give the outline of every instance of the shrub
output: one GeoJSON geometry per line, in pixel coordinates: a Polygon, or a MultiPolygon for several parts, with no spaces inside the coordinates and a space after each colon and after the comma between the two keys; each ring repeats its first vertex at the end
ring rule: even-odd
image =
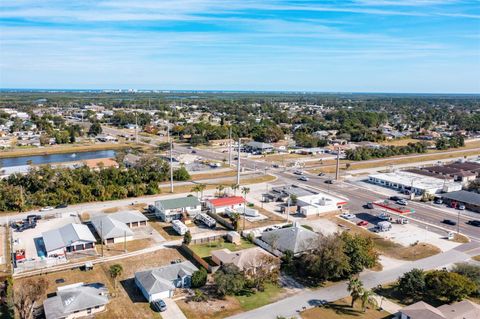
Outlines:
{"type": "Polygon", "coordinates": [[[192,288],[198,288],[202,287],[206,284],[208,275],[206,269],[202,267],[197,271],[194,272],[192,276],[192,284],[191,282],[192,288]]]}

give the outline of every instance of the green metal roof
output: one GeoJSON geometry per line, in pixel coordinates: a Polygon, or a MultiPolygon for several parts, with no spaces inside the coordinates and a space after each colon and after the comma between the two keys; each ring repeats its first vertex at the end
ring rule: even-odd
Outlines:
{"type": "Polygon", "coordinates": [[[196,196],[188,196],[187,197],[177,198],[164,200],[160,200],[158,201],[161,206],[165,209],[175,209],[187,207],[191,207],[195,206],[200,205],[200,203],[196,196]]]}

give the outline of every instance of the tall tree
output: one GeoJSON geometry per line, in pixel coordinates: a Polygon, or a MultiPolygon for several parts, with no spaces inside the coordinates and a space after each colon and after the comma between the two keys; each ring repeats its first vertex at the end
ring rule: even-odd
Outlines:
{"type": "Polygon", "coordinates": [[[351,277],[348,283],[347,290],[350,294],[351,298],[351,307],[353,308],[356,301],[359,300],[364,292],[364,289],[362,281],[356,277],[351,277]]]}
{"type": "Polygon", "coordinates": [[[114,282],[114,288],[118,287],[117,286],[117,281],[118,277],[120,277],[123,272],[123,267],[119,264],[115,264],[111,266],[110,265],[109,272],[111,277],[113,278],[114,282]]]}
{"type": "Polygon", "coordinates": [[[16,286],[14,292],[14,305],[21,319],[29,319],[33,317],[33,311],[36,304],[45,294],[48,288],[48,281],[43,277],[39,277],[38,279],[34,279],[30,278],[24,281],[21,285],[16,286]]]}

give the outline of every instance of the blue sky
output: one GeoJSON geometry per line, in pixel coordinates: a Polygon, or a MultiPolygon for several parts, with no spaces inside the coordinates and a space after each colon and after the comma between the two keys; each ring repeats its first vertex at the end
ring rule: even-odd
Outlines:
{"type": "Polygon", "coordinates": [[[275,90],[353,92],[405,92],[480,93],[480,0],[362,0],[340,1],[272,0],[141,0],[133,1],[111,0],[0,0],[0,88],[63,88],[67,89],[106,88],[259,90],[275,90]]]}

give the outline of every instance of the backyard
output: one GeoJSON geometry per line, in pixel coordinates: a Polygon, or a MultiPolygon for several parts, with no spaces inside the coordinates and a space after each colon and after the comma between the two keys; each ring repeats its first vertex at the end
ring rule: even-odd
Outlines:
{"type": "Polygon", "coordinates": [[[221,239],[219,240],[201,244],[189,245],[189,248],[194,252],[200,257],[203,258],[211,256],[211,251],[227,248],[231,251],[237,251],[253,247],[255,247],[255,245],[247,240],[241,239],[241,243],[238,245],[229,242],[225,242],[225,240],[221,239]]]}

